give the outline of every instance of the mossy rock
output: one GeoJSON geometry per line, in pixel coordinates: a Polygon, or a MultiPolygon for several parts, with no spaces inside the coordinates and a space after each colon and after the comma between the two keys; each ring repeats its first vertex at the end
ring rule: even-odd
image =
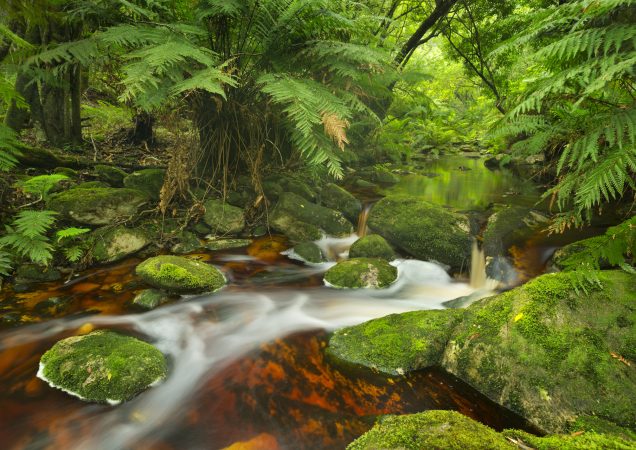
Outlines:
{"type": "Polygon", "coordinates": [[[250,204],[254,202],[255,198],[255,194],[250,190],[246,190],[236,191],[232,191],[227,194],[226,201],[227,204],[243,209],[247,208],[250,204]]]}
{"type": "Polygon", "coordinates": [[[385,185],[398,183],[400,180],[399,176],[391,172],[387,168],[381,167],[368,167],[361,170],[356,174],[365,180],[375,183],[385,184],[385,185]]]}
{"type": "Polygon", "coordinates": [[[596,416],[636,430],[636,372],[633,366],[636,353],[636,276],[617,271],[596,272],[601,285],[580,285],[580,277],[569,272],[544,275],[514,290],[477,302],[466,309],[463,319],[452,334],[442,362],[443,367],[498,403],[518,413],[540,428],[549,432],[561,432],[580,415],[596,416]]]}
{"type": "Polygon", "coordinates": [[[309,201],[314,202],[317,197],[316,192],[304,182],[286,175],[272,175],[267,178],[263,184],[263,189],[267,197],[272,200],[276,200],[285,192],[289,192],[297,195],[309,201]]]}
{"type": "Polygon", "coordinates": [[[139,190],[146,193],[152,201],[159,201],[161,189],[163,185],[165,176],[165,169],[145,169],[143,170],[137,171],[125,177],[123,181],[125,187],[139,190]]]}
{"type": "Polygon", "coordinates": [[[339,212],[313,203],[291,192],[287,192],[281,195],[277,204],[270,215],[270,224],[275,230],[284,234],[294,241],[298,242],[316,240],[322,236],[321,230],[329,235],[338,236],[345,236],[353,233],[353,225],[339,212]]]}
{"type": "Polygon", "coordinates": [[[461,317],[461,312],[456,310],[428,310],[391,315],[369,321],[362,324],[338,330],[331,337],[327,351],[329,355],[348,362],[365,366],[381,372],[395,375],[439,365],[447,342],[454,327],[461,317]]]}
{"type": "Polygon", "coordinates": [[[522,243],[529,238],[539,229],[547,224],[548,218],[541,214],[528,208],[516,206],[506,206],[490,216],[483,235],[483,249],[486,256],[495,256],[506,255],[511,246],[522,243]]]}
{"type": "Polygon", "coordinates": [[[134,254],[146,247],[151,241],[147,233],[140,228],[127,228],[122,225],[114,227],[104,227],[93,232],[90,237],[93,243],[91,254],[94,261],[101,263],[110,263],[118,261],[134,254]]]}
{"type": "MultiPolygon", "coordinates": [[[[563,270],[576,268],[576,263],[567,263],[570,261],[575,261],[581,258],[582,255],[590,252],[590,250],[606,244],[606,236],[598,236],[571,243],[557,250],[552,257],[549,264],[554,269],[563,270]]],[[[602,259],[598,261],[600,269],[607,269],[612,267],[610,263],[606,260],[602,259]]]]}
{"type": "Polygon", "coordinates": [[[98,179],[107,183],[114,187],[123,187],[124,183],[124,179],[129,175],[124,171],[117,167],[105,165],[97,165],[94,167],[94,171],[98,179]]]}
{"type": "Polygon", "coordinates": [[[248,239],[215,239],[217,238],[208,240],[205,244],[206,249],[214,251],[246,247],[252,243],[252,240],[248,239]]]}
{"type": "Polygon", "coordinates": [[[184,293],[213,292],[223,287],[226,282],[224,275],[216,268],[203,262],[183,257],[168,255],[163,255],[150,258],[138,265],[135,272],[147,283],[160,289],[164,289],[169,292],[184,293]]]}
{"type": "Polygon", "coordinates": [[[423,260],[433,260],[449,266],[454,270],[466,267],[470,259],[471,246],[470,227],[469,221],[465,216],[451,212],[440,206],[429,203],[415,197],[401,196],[389,196],[376,203],[371,210],[368,221],[368,225],[373,231],[382,236],[395,246],[416,258],[423,260]]]}
{"type": "Polygon", "coordinates": [[[47,267],[32,263],[29,263],[18,266],[14,275],[16,283],[21,284],[56,281],[61,279],[62,275],[59,270],[51,267],[47,267]]]}
{"type": "Polygon", "coordinates": [[[389,287],[397,278],[397,268],[391,265],[387,261],[377,258],[356,258],[339,262],[325,273],[324,280],[331,286],[337,288],[370,288],[379,289],[389,287]]]}
{"type": "Polygon", "coordinates": [[[372,429],[357,439],[347,447],[347,450],[411,450],[434,449],[461,450],[476,449],[503,450],[513,450],[519,448],[494,430],[467,417],[455,411],[445,411],[434,410],[416,414],[382,416],[372,429]]]}
{"type": "Polygon", "coordinates": [[[63,216],[83,224],[96,225],[104,225],[111,224],[123,218],[130,218],[136,214],[140,206],[148,202],[148,197],[142,192],[134,189],[112,188],[88,188],[80,189],[74,188],[49,197],[46,208],[58,212],[63,216]]]}
{"type": "Polygon", "coordinates": [[[191,253],[204,247],[201,242],[195,233],[185,230],[178,233],[175,237],[176,243],[172,246],[171,251],[177,254],[184,254],[191,253]]]}
{"type": "Polygon", "coordinates": [[[288,179],[281,184],[286,192],[290,192],[302,197],[312,202],[316,200],[316,193],[305,183],[301,181],[293,179],[288,179]]]}
{"type": "Polygon", "coordinates": [[[212,199],[204,203],[205,210],[204,219],[205,223],[211,227],[213,233],[222,235],[231,234],[235,235],[241,233],[245,226],[245,215],[242,209],[225,203],[221,200],[217,199],[212,199]]]}
{"type": "Polygon", "coordinates": [[[311,263],[320,263],[326,261],[322,251],[319,246],[312,242],[303,242],[293,247],[293,254],[302,260],[311,263]]]}
{"type": "Polygon", "coordinates": [[[103,188],[107,188],[111,187],[108,183],[101,181],[87,181],[85,182],[79,183],[74,186],[73,185],[73,189],[82,189],[103,188]]]}
{"type": "Polygon", "coordinates": [[[76,170],[66,167],[56,167],[53,171],[55,174],[59,174],[64,175],[71,179],[78,178],[79,174],[76,170]]]}
{"type": "Polygon", "coordinates": [[[336,184],[331,183],[326,185],[322,191],[321,197],[321,201],[324,206],[342,212],[346,218],[350,220],[352,223],[357,224],[362,207],[361,202],[350,193],[336,184]]]}
{"type": "Polygon", "coordinates": [[[621,449],[636,449],[636,442],[623,436],[590,432],[539,437],[519,430],[506,430],[500,433],[455,411],[430,410],[425,412],[414,414],[381,416],[373,428],[348,446],[346,450],[406,450],[439,449],[459,450],[480,449],[526,449],[546,450],[621,449]]]}
{"type": "Polygon", "coordinates": [[[349,251],[349,256],[352,258],[358,258],[362,257],[371,258],[380,258],[389,261],[393,261],[395,258],[395,254],[392,248],[382,236],[378,235],[371,235],[360,238],[353,243],[349,251]]]}
{"type": "Polygon", "coordinates": [[[150,386],[165,378],[167,374],[167,366],[165,358],[161,352],[153,346],[140,340],[111,331],[99,330],[86,335],[66,338],[58,342],[41,357],[38,377],[46,381],[52,386],[87,401],[115,404],[132,398],[150,386]]]}
{"type": "Polygon", "coordinates": [[[170,301],[172,297],[167,293],[163,291],[155,289],[145,289],[137,294],[134,298],[132,302],[133,306],[145,310],[149,310],[157,308],[157,307],[170,301]]]}

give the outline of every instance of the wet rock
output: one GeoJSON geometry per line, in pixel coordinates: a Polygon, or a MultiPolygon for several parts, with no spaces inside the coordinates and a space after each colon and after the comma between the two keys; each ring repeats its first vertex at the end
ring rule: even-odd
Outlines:
{"type": "Polygon", "coordinates": [[[336,331],[331,338],[326,352],[330,355],[350,363],[359,364],[381,372],[395,375],[439,365],[452,329],[461,317],[461,312],[456,310],[428,310],[398,314],[394,314],[336,331]]]}
{"type": "Polygon", "coordinates": [[[277,204],[270,215],[270,225],[277,231],[286,235],[293,241],[299,242],[317,240],[322,236],[322,231],[329,235],[338,236],[345,236],[353,232],[353,225],[339,212],[310,202],[304,198],[292,193],[288,192],[281,195],[277,204]]]}
{"type": "Polygon", "coordinates": [[[380,258],[389,261],[393,261],[395,258],[395,254],[392,248],[382,236],[378,235],[369,235],[359,239],[353,243],[349,251],[349,256],[352,258],[358,258],[362,257],[371,258],[380,258]]]}
{"type": "Polygon", "coordinates": [[[212,199],[204,203],[205,211],[204,219],[205,223],[209,225],[213,233],[222,235],[231,234],[238,234],[245,228],[245,215],[243,210],[225,203],[221,200],[217,199],[212,199]]]}
{"type": "Polygon", "coordinates": [[[324,206],[342,212],[346,218],[355,224],[357,221],[362,208],[361,202],[350,193],[344,189],[332,183],[326,185],[322,192],[321,201],[324,206]]]}
{"type": "Polygon", "coordinates": [[[132,302],[133,306],[141,309],[148,310],[154,309],[159,306],[168,302],[171,300],[171,296],[167,293],[163,291],[155,289],[145,289],[137,294],[134,298],[132,302]]]}
{"type": "Polygon", "coordinates": [[[248,239],[215,239],[217,238],[208,240],[205,244],[205,248],[213,251],[229,249],[237,248],[246,247],[252,243],[252,240],[248,239]]]}
{"type": "Polygon", "coordinates": [[[615,431],[602,434],[595,430],[582,429],[572,434],[550,435],[541,437],[518,430],[506,430],[500,433],[455,411],[432,410],[415,414],[382,416],[370,431],[361,436],[348,446],[346,450],[374,450],[378,449],[391,450],[447,449],[454,450],[479,449],[560,449],[564,450],[587,449],[632,449],[636,443],[629,433],[615,431]]]}
{"type": "Polygon", "coordinates": [[[123,218],[128,218],[136,214],[140,206],[148,202],[147,196],[142,192],[132,189],[106,188],[90,188],[80,189],[75,188],[50,196],[46,207],[61,214],[62,216],[83,224],[96,225],[104,225],[111,224],[123,218]]]}
{"type": "Polygon", "coordinates": [[[184,254],[191,253],[204,247],[201,242],[197,236],[193,233],[189,231],[180,231],[175,237],[176,243],[172,246],[171,251],[177,254],[184,254]]]}
{"type": "Polygon", "coordinates": [[[51,297],[39,303],[35,306],[34,310],[39,316],[43,316],[52,317],[63,313],[69,309],[72,305],[73,301],[72,297],[51,297]]]}
{"type": "Polygon", "coordinates": [[[505,450],[512,450],[519,448],[494,430],[455,411],[443,411],[434,410],[416,414],[382,416],[372,429],[357,439],[347,447],[347,450],[374,450],[378,449],[392,450],[448,449],[453,450],[480,449],[505,450]]]}
{"type": "Polygon", "coordinates": [[[97,165],[94,167],[94,171],[98,179],[105,182],[114,187],[123,187],[124,183],[124,179],[129,175],[124,171],[117,167],[105,165],[97,165]]]}
{"type": "Polygon", "coordinates": [[[19,265],[14,275],[16,284],[26,284],[42,282],[50,282],[60,280],[62,276],[61,272],[55,268],[42,266],[31,263],[19,265]]]}
{"type": "Polygon", "coordinates": [[[440,206],[429,203],[415,197],[399,196],[389,196],[376,203],[371,210],[368,221],[368,225],[372,230],[386,239],[395,246],[418,259],[425,260],[433,260],[449,266],[455,271],[465,267],[470,259],[471,246],[470,227],[469,221],[465,216],[451,212],[440,206]]]}
{"type": "Polygon", "coordinates": [[[163,255],[150,258],[138,265],[135,272],[147,283],[160,289],[164,289],[169,292],[184,293],[213,292],[224,286],[226,282],[224,275],[216,268],[203,262],[183,257],[168,255],[163,255]]]}
{"type": "Polygon", "coordinates": [[[311,263],[320,263],[325,261],[325,258],[320,247],[313,242],[303,242],[293,247],[293,253],[288,256],[294,259],[299,259],[311,263]]]}
{"type": "Polygon", "coordinates": [[[105,227],[94,231],[89,238],[93,243],[91,254],[94,261],[100,263],[110,263],[118,261],[134,254],[146,247],[151,242],[147,233],[140,228],[128,228],[122,225],[114,227],[105,227]]]}
{"type": "Polygon", "coordinates": [[[375,190],[379,189],[379,186],[373,183],[367,181],[363,179],[357,179],[354,181],[354,185],[360,188],[366,189],[370,189],[375,190]]]}
{"type": "Polygon", "coordinates": [[[146,193],[152,201],[157,201],[160,199],[160,193],[164,182],[165,174],[165,169],[145,169],[143,170],[137,171],[125,177],[123,181],[125,187],[138,190],[146,193]]]}
{"type": "Polygon", "coordinates": [[[149,387],[165,378],[167,374],[167,366],[165,358],[161,352],[153,346],[135,338],[104,330],[99,330],[86,335],[70,337],[59,341],[41,357],[38,376],[52,386],[87,401],[116,404],[130,399],[149,387]]]}
{"type": "Polygon", "coordinates": [[[377,258],[356,258],[339,262],[325,273],[324,278],[325,282],[331,286],[337,288],[368,288],[379,289],[389,287],[397,278],[397,268],[391,265],[384,260],[377,258]]]}
{"type": "Polygon", "coordinates": [[[508,250],[512,245],[519,244],[528,239],[534,233],[549,222],[549,218],[538,212],[524,207],[510,206],[506,206],[493,214],[489,219],[483,235],[483,247],[486,257],[493,256],[506,255],[508,250]]]}

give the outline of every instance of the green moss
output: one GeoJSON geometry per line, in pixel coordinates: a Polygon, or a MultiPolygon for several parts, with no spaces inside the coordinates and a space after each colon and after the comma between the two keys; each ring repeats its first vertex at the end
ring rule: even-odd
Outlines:
{"type": "MultiPolygon", "coordinates": [[[[600,245],[605,245],[605,236],[597,236],[572,243],[563,247],[555,252],[551,260],[551,265],[558,270],[563,270],[572,265],[573,264],[568,264],[568,260],[575,260],[580,259],[581,254],[588,253],[591,249],[596,248],[600,245]]],[[[602,260],[598,262],[601,269],[606,269],[611,267],[608,261],[602,260]]]]}
{"type": "Polygon", "coordinates": [[[136,273],[147,283],[158,288],[177,293],[189,293],[210,291],[216,291],[225,285],[226,281],[222,273],[214,267],[203,262],[176,256],[164,255],[148,259],[137,266],[136,273]]]}
{"type": "Polygon", "coordinates": [[[144,192],[154,201],[158,201],[160,198],[160,192],[164,182],[165,174],[165,169],[145,169],[143,170],[137,171],[125,177],[123,181],[125,187],[138,190],[144,192]]]}
{"type": "Polygon", "coordinates": [[[368,224],[371,229],[385,238],[392,244],[418,259],[427,260],[434,260],[450,266],[456,270],[465,267],[470,258],[471,243],[469,222],[466,217],[453,213],[439,206],[431,204],[414,197],[391,196],[383,199],[374,205],[370,213],[368,224]]]}
{"type": "Polygon", "coordinates": [[[285,234],[295,241],[301,241],[315,240],[321,237],[320,229],[332,236],[344,236],[353,233],[353,226],[340,212],[314,204],[295,194],[288,192],[281,195],[278,202],[270,216],[270,223],[275,230],[285,234]]]}
{"type": "Polygon", "coordinates": [[[388,374],[401,374],[416,370],[438,365],[450,335],[461,314],[458,310],[430,310],[391,315],[336,331],[329,341],[328,354],[348,362],[363,365],[388,374]]]}
{"type": "Polygon", "coordinates": [[[633,360],[636,331],[633,326],[623,326],[619,324],[636,323],[636,277],[623,272],[597,272],[603,287],[588,287],[586,292],[575,290],[574,275],[563,273],[544,275],[519,288],[474,304],[465,311],[464,319],[454,331],[444,356],[444,367],[494,400],[522,415],[541,428],[553,432],[565,431],[570,421],[580,415],[594,415],[631,428],[636,426],[633,406],[636,402],[636,373],[618,357],[633,360]]]}
{"type": "Polygon", "coordinates": [[[151,345],[137,339],[109,331],[100,330],[87,335],[71,337],[58,342],[41,357],[41,369],[38,375],[53,385],[88,401],[103,402],[116,402],[128,400],[157,381],[167,377],[167,364],[161,352],[151,345]]]}
{"type": "Polygon", "coordinates": [[[368,167],[361,170],[357,173],[363,179],[374,183],[389,184],[395,184],[400,181],[400,177],[397,175],[389,171],[387,168],[379,166],[372,167],[368,167]]]}
{"type": "Polygon", "coordinates": [[[494,450],[505,449],[512,450],[518,448],[503,436],[492,429],[454,411],[440,411],[435,410],[422,413],[398,416],[385,416],[379,419],[373,428],[348,446],[346,450],[399,450],[446,449],[451,450],[482,449],[490,449],[494,450]]]}
{"type": "Polygon", "coordinates": [[[516,430],[505,430],[502,435],[512,439],[516,442],[523,443],[526,448],[532,448],[538,450],[552,450],[556,449],[563,450],[611,449],[620,450],[632,450],[636,449],[636,442],[624,439],[615,435],[598,434],[593,432],[585,432],[581,434],[569,435],[550,435],[543,437],[538,437],[522,431],[516,430]]]}
{"type": "Polygon", "coordinates": [[[160,290],[152,289],[145,289],[137,294],[131,303],[136,307],[141,309],[148,310],[153,309],[161,305],[170,301],[170,296],[165,292],[160,290]]]}
{"type": "Polygon", "coordinates": [[[57,174],[61,174],[66,176],[71,179],[76,178],[80,175],[79,174],[76,170],[66,167],[56,167],[53,172],[57,174]]]}
{"type": "Polygon", "coordinates": [[[332,183],[326,185],[321,194],[321,201],[324,206],[342,212],[353,224],[357,223],[362,207],[361,202],[350,193],[344,189],[332,183]]]}
{"type": "Polygon", "coordinates": [[[47,208],[57,212],[68,218],[84,224],[95,225],[104,225],[111,224],[123,218],[128,218],[136,214],[140,206],[148,202],[147,196],[142,192],[132,189],[104,188],[74,188],[57,194],[51,195],[47,202],[47,208]]]}
{"type": "Polygon", "coordinates": [[[94,261],[101,263],[111,263],[117,261],[134,254],[145,247],[150,243],[150,239],[147,233],[139,228],[127,228],[122,225],[114,227],[106,227],[97,230],[91,234],[90,238],[93,243],[91,254],[94,261]]]}
{"type": "Polygon", "coordinates": [[[293,252],[305,261],[312,263],[320,263],[325,261],[325,258],[323,254],[321,249],[313,242],[303,242],[293,247],[293,252]]]}
{"type": "Polygon", "coordinates": [[[379,258],[391,261],[395,259],[395,254],[393,250],[386,240],[379,235],[371,235],[360,238],[352,245],[349,252],[349,257],[354,258],[364,257],[371,258],[379,258]]]}
{"type": "Polygon", "coordinates": [[[391,285],[397,278],[397,268],[391,265],[384,260],[376,258],[356,258],[339,262],[325,273],[324,278],[327,283],[336,288],[385,288],[391,285]]]}
{"type": "Polygon", "coordinates": [[[124,178],[128,176],[126,172],[121,169],[117,167],[105,165],[97,165],[94,167],[94,171],[98,179],[107,183],[114,187],[122,187],[124,182],[124,178]]]}
{"type": "Polygon", "coordinates": [[[73,189],[83,189],[102,188],[107,188],[111,186],[109,184],[102,181],[86,181],[88,182],[83,182],[78,184],[73,187],[73,189]]]}
{"type": "Polygon", "coordinates": [[[245,226],[245,216],[243,210],[225,203],[221,200],[217,199],[207,200],[204,205],[205,209],[204,221],[211,227],[213,233],[222,234],[237,234],[241,232],[245,226]]]}

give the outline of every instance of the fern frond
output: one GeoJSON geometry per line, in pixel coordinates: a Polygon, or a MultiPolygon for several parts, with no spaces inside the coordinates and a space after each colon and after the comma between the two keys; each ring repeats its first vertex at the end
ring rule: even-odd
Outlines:
{"type": "Polygon", "coordinates": [[[56,220],[57,212],[45,210],[40,211],[30,210],[24,210],[17,214],[13,224],[18,234],[31,238],[43,236],[48,232],[56,220]]]}
{"type": "Polygon", "coordinates": [[[57,241],[58,243],[64,240],[71,239],[87,233],[91,230],[87,228],[83,228],[69,227],[56,232],[57,241]]]}
{"type": "Polygon", "coordinates": [[[61,174],[51,174],[49,175],[43,175],[31,177],[26,180],[16,183],[16,186],[26,193],[36,195],[44,199],[50,191],[62,181],[68,180],[68,176],[61,174]]]}

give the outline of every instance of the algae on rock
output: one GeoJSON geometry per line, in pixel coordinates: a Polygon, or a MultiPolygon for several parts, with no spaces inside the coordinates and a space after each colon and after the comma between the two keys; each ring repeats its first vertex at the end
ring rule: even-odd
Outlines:
{"type": "Polygon", "coordinates": [[[137,266],[136,272],[144,281],[153,286],[170,292],[183,293],[213,292],[224,286],[226,282],[224,275],[216,268],[203,262],[183,257],[167,255],[149,258],[137,266]]]}
{"type": "Polygon", "coordinates": [[[397,268],[391,265],[385,260],[377,258],[357,258],[342,261],[331,268],[324,274],[324,280],[331,286],[337,288],[370,288],[379,289],[389,287],[397,278],[397,268]]]}
{"type": "Polygon", "coordinates": [[[99,330],[86,335],[69,337],[58,342],[41,357],[38,377],[46,381],[51,385],[79,398],[89,401],[116,404],[130,399],[155,383],[165,378],[167,374],[167,366],[165,358],[161,352],[153,346],[138,339],[107,330],[99,330]]]}

